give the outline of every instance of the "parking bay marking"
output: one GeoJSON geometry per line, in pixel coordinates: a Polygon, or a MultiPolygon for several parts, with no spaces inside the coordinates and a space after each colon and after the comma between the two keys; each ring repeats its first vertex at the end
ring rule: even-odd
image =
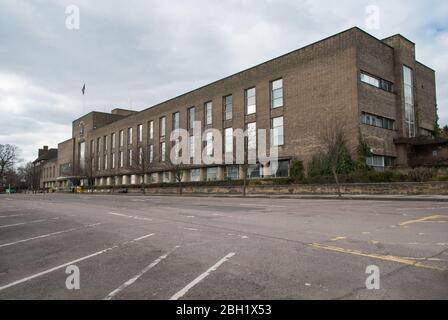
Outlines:
{"type": "Polygon", "coordinates": [[[117,295],[122,291],[133,284],[134,283],[142,276],[147,272],[153,268],[170,255],[175,250],[181,246],[176,246],[174,249],[167,253],[161,256],[155,260],[150,264],[143,269],[137,274],[133,277],[124,283],[119,287],[108,294],[106,298],[103,299],[105,300],[110,300],[117,295]]]}
{"type": "Polygon", "coordinates": [[[60,218],[58,217],[55,218],[47,219],[33,220],[33,221],[17,223],[13,224],[5,225],[0,225],[0,228],[6,228],[16,226],[31,224],[43,222],[47,221],[56,220],[60,218]]]}
{"type": "Polygon", "coordinates": [[[413,220],[406,221],[399,224],[401,226],[403,226],[416,223],[425,222],[446,222],[446,220],[436,220],[439,219],[448,218],[448,216],[446,215],[432,215],[434,216],[429,216],[413,220]],[[434,221],[435,220],[437,221],[434,221]]]}
{"type": "Polygon", "coordinates": [[[96,224],[92,224],[76,228],[73,228],[60,231],[42,235],[17,241],[8,243],[0,244],[0,248],[13,245],[30,241],[38,239],[46,238],[52,236],[70,232],[80,230],[86,228],[92,227],[102,224],[100,223],[94,223],[96,224]]]}
{"type": "Polygon", "coordinates": [[[91,254],[71,261],[63,264],[43,271],[27,277],[17,280],[5,285],[0,286],[0,291],[2,291],[9,288],[28,281],[39,277],[60,269],[68,266],[94,257],[108,252],[127,244],[133,243],[139,241],[139,239],[144,239],[155,234],[151,234],[145,236],[128,241],[113,246],[96,252],[91,254]]]}
{"type": "Polygon", "coordinates": [[[207,277],[214,271],[218,269],[220,265],[227,261],[235,255],[235,253],[231,252],[224,257],[220,260],[214,265],[204,272],[182,289],[171,297],[169,300],[177,300],[184,296],[188,291],[202,281],[207,277]]]}

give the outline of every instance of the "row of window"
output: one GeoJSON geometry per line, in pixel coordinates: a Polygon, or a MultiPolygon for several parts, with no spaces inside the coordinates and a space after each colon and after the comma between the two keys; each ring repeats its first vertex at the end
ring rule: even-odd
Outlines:
{"type": "Polygon", "coordinates": [[[56,173],[54,165],[53,167],[49,167],[43,168],[43,177],[44,179],[48,178],[52,178],[56,177],[56,173]]]}
{"type": "MultiPolygon", "coordinates": [[[[151,163],[154,161],[154,144],[149,144],[148,149],[147,159],[144,158],[145,155],[142,147],[138,147],[138,162],[134,163],[133,158],[133,149],[127,149],[127,163],[129,168],[136,164],[141,165],[148,162],[151,163]]],[[[284,144],[284,136],[283,117],[276,117],[272,119],[271,140],[271,144],[274,146],[279,146],[284,144]]],[[[256,122],[247,123],[247,150],[257,150],[257,137],[256,122]]],[[[234,150],[234,143],[233,145],[234,135],[233,128],[226,128],[224,131],[224,153],[233,154],[234,150]]],[[[204,147],[208,156],[213,156],[214,152],[214,147],[213,132],[207,132],[205,141],[204,142],[204,147]]],[[[91,167],[100,170],[108,170],[108,154],[105,154],[103,165],[101,163],[101,156],[98,154],[95,167],[95,157],[92,157],[91,167]]],[[[159,149],[159,161],[163,162],[166,161],[166,142],[161,142],[159,149]]],[[[189,141],[189,149],[190,157],[193,158],[195,153],[195,136],[190,134],[189,141]]],[[[124,167],[124,152],[120,150],[118,153],[118,167],[124,167]]],[[[180,141],[176,140],[174,143],[175,153],[176,157],[181,157],[180,150],[180,141]]],[[[111,169],[115,169],[116,164],[115,153],[111,153],[111,169]]]]}
{"type": "Polygon", "coordinates": [[[362,123],[365,124],[381,128],[392,130],[394,129],[394,120],[378,116],[363,112],[362,115],[362,123]]]}
{"type": "Polygon", "coordinates": [[[392,82],[383,79],[378,77],[373,76],[364,72],[361,72],[360,76],[360,80],[365,83],[374,86],[378,88],[389,92],[393,92],[393,86],[392,82]]]}

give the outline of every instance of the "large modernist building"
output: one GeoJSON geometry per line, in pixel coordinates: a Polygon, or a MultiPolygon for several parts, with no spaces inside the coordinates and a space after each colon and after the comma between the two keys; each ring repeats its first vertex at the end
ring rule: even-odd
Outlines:
{"type": "MultiPolygon", "coordinates": [[[[236,165],[209,165],[197,164],[184,168],[184,180],[191,181],[240,178],[245,174],[252,178],[271,176],[287,176],[290,159],[300,159],[306,164],[321,148],[320,137],[323,129],[332,121],[345,122],[350,150],[356,150],[360,132],[374,155],[367,160],[370,165],[380,168],[415,166],[420,158],[430,161],[432,156],[436,157],[441,142],[431,138],[436,120],[435,71],[415,60],[415,44],[401,35],[396,35],[380,40],[357,28],[353,28],[315,43],[151,107],[139,112],[117,109],[109,113],[93,112],[73,121],[72,138],[58,145],[58,184],[64,188],[74,181],[91,177],[97,185],[126,185],[138,183],[142,177],[149,183],[173,181],[173,173],[164,164],[174,143],[169,139],[171,130],[182,128],[193,134],[194,121],[201,121],[201,131],[213,128],[220,130],[223,136],[223,150],[234,148],[232,132],[237,129],[249,130],[249,140],[256,144],[255,129],[267,129],[267,141],[279,146],[279,164],[277,170],[269,170],[258,165],[251,165],[247,168],[236,165]],[[143,158],[154,164],[150,173],[142,172],[136,164],[143,158]]],[[[190,147],[207,147],[203,143],[190,139],[190,147]]]]}

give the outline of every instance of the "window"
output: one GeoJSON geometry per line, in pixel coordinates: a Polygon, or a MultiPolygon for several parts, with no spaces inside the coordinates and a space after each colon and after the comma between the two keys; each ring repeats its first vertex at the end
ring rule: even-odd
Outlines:
{"type": "Polygon", "coordinates": [[[119,135],[119,146],[122,147],[123,147],[124,143],[124,134],[123,130],[120,130],[119,135]]]}
{"type": "Polygon", "coordinates": [[[195,118],[195,107],[192,107],[188,109],[188,129],[192,129],[194,128],[195,118]]]}
{"type": "MultiPolygon", "coordinates": [[[[86,147],[86,146],[85,142],[81,142],[80,144],[79,142],[79,153],[80,169],[83,170],[85,169],[86,149],[85,151],[86,147]]],[[[93,141],[93,139],[91,142],[92,145],[93,141]]],[[[93,154],[93,151],[92,152],[93,154]]],[[[93,167],[92,168],[93,170],[93,167]]]]}
{"type": "Polygon", "coordinates": [[[151,121],[149,123],[149,139],[153,139],[154,127],[154,123],[155,122],[151,121]]]}
{"type": "Polygon", "coordinates": [[[274,177],[280,178],[281,177],[288,177],[289,175],[289,161],[287,160],[281,160],[283,161],[278,161],[276,164],[272,163],[271,166],[271,176],[274,177]]]}
{"type": "Polygon", "coordinates": [[[149,162],[152,163],[154,158],[153,145],[151,145],[153,144],[149,145],[149,152],[148,150],[149,154],[149,162]]]}
{"type": "Polygon", "coordinates": [[[405,112],[405,127],[406,133],[408,137],[414,137],[416,133],[415,126],[414,100],[413,95],[413,70],[406,66],[403,66],[403,77],[405,112]]]}
{"type": "Polygon", "coordinates": [[[284,80],[281,79],[274,81],[271,84],[271,107],[273,108],[282,107],[283,105],[283,81],[284,80]]]}
{"type": "Polygon", "coordinates": [[[101,167],[101,158],[102,157],[98,156],[97,163],[97,169],[99,172],[102,168],[101,167]]]}
{"type": "Polygon", "coordinates": [[[207,181],[214,181],[218,180],[218,167],[208,167],[206,170],[207,181]]]}
{"type": "Polygon", "coordinates": [[[206,155],[208,156],[212,156],[213,154],[213,133],[211,132],[207,132],[206,137],[206,155]]]}
{"type": "Polygon", "coordinates": [[[256,113],[256,89],[255,87],[246,90],[245,93],[246,114],[248,115],[256,113]]]}
{"type": "Polygon", "coordinates": [[[367,165],[372,166],[375,170],[379,171],[383,171],[385,167],[392,167],[394,164],[394,157],[376,155],[372,155],[372,156],[367,157],[366,161],[367,165]]]}
{"type": "Polygon", "coordinates": [[[233,128],[226,128],[225,131],[224,142],[225,140],[225,153],[233,153],[233,128]]]}
{"type": "Polygon", "coordinates": [[[174,143],[174,155],[176,160],[178,160],[181,156],[180,139],[176,139],[174,143]]]}
{"type": "Polygon", "coordinates": [[[232,115],[233,101],[232,95],[228,95],[223,98],[224,102],[224,120],[228,120],[232,119],[232,115]]]}
{"type": "Polygon", "coordinates": [[[173,114],[173,130],[178,130],[180,127],[180,116],[179,112],[177,112],[173,114]]]}
{"type": "Polygon", "coordinates": [[[204,104],[205,113],[204,111],[205,117],[205,124],[207,125],[211,125],[212,123],[212,102],[208,102],[204,104]]]}
{"type": "Polygon", "coordinates": [[[108,136],[104,136],[103,139],[103,152],[106,152],[108,148],[108,136]]]}
{"type": "Polygon", "coordinates": [[[190,172],[190,181],[194,182],[199,181],[200,181],[200,169],[191,169],[190,172]]]}
{"type": "Polygon", "coordinates": [[[393,84],[389,81],[370,75],[364,72],[361,72],[360,76],[360,80],[364,83],[371,85],[375,87],[389,92],[393,92],[393,84]]]}
{"type": "Polygon", "coordinates": [[[97,154],[100,154],[101,146],[100,148],[101,138],[98,137],[97,140],[97,151],[96,149],[97,154]]]}
{"type": "Polygon", "coordinates": [[[111,156],[111,168],[114,169],[115,169],[115,153],[112,153],[111,156]]]}
{"type": "Polygon", "coordinates": [[[249,165],[247,169],[247,178],[251,179],[260,178],[260,165],[256,164],[251,164],[253,165],[249,165]]]}
{"type": "Polygon", "coordinates": [[[144,148],[140,147],[138,149],[138,164],[141,166],[143,163],[143,149],[144,148]]]}
{"type": "Polygon", "coordinates": [[[239,177],[238,166],[227,166],[226,168],[225,175],[225,179],[228,180],[237,180],[239,177]]]}
{"type": "Polygon", "coordinates": [[[104,156],[104,170],[108,170],[108,156],[106,153],[104,156]]]}
{"type": "Polygon", "coordinates": [[[257,143],[256,126],[256,122],[252,122],[247,124],[247,128],[248,142],[247,146],[248,150],[256,150],[257,148],[257,143]]]}
{"type": "Polygon", "coordinates": [[[133,164],[133,154],[132,149],[128,149],[128,160],[127,158],[128,163],[128,167],[131,167],[133,164]]]}
{"type": "Polygon", "coordinates": [[[165,161],[166,157],[166,146],[165,142],[162,142],[160,145],[160,161],[165,161]]]}
{"type": "Polygon", "coordinates": [[[119,166],[120,168],[124,166],[124,158],[123,151],[120,151],[119,154],[119,166]]]}
{"type": "Polygon", "coordinates": [[[131,126],[129,129],[128,127],[127,134],[127,143],[128,145],[132,144],[133,136],[133,129],[131,126]]]}
{"type": "Polygon", "coordinates": [[[362,115],[362,123],[364,124],[371,125],[377,127],[386,129],[393,130],[394,122],[394,120],[378,116],[363,112],[362,115]]]}
{"type": "Polygon", "coordinates": [[[283,117],[277,117],[272,119],[271,141],[272,146],[279,146],[284,144],[284,138],[283,117]]]}
{"type": "Polygon", "coordinates": [[[161,117],[159,121],[160,127],[159,126],[160,130],[160,137],[165,137],[166,131],[166,117],[161,117]]]}
{"type": "Polygon", "coordinates": [[[93,155],[94,153],[94,140],[91,140],[90,143],[90,154],[93,155]]]}
{"type": "Polygon", "coordinates": [[[194,158],[195,154],[195,139],[194,135],[191,135],[189,138],[189,150],[190,158],[194,158]]]}
{"type": "Polygon", "coordinates": [[[162,178],[164,183],[167,183],[171,182],[171,175],[169,171],[166,171],[162,173],[162,178]]]}
{"type": "Polygon", "coordinates": [[[111,149],[114,149],[116,145],[116,134],[114,133],[112,133],[111,138],[111,149]]]}
{"type": "Polygon", "coordinates": [[[80,136],[83,136],[85,132],[85,127],[83,123],[82,123],[79,125],[80,129],[80,136]]]}
{"type": "Polygon", "coordinates": [[[140,124],[137,127],[137,132],[138,142],[142,142],[143,140],[143,126],[144,125],[140,124]]]}

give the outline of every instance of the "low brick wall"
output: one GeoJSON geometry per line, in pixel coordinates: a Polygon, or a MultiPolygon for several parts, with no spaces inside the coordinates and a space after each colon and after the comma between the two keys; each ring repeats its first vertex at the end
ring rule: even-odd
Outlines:
{"type": "MultiPolygon", "coordinates": [[[[341,185],[341,189],[344,194],[361,195],[359,194],[372,195],[448,195],[448,182],[436,182],[410,183],[373,183],[345,184],[341,185]]],[[[337,188],[335,184],[315,185],[297,184],[299,185],[265,185],[251,186],[247,187],[247,194],[258,195],[270,194],[277,195],[304,195],[327,194],[337,194],[337,188]]],[[[183,194],[224,194],[235,195],[242,194],[242,186],[187,186],[183,187],[183,194]]],[[[162,188],[146,188],[147,194],[177,194],[180,190],[176,187],[164,187],[162,188]]],[[[142,193],[139,188],[128,189],[128,193],[142,193]]]]}

